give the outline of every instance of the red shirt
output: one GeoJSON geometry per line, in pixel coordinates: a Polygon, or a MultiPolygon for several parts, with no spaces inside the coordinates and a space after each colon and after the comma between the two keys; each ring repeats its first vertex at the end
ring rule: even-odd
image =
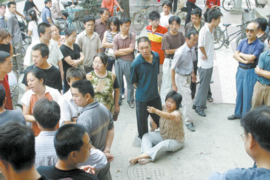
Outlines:
{"type": "Polygon", "coordinates": [[[7,100],[5,105],[5,109],[12,110],[13,110],[12,101],[11,96],[10,89],[8,81],[8,76],[7,74],[3,80],[0,80],[0,85],[1,83],[4,87],[6,92],[6,96],[7,100]]]}
{"type": "Polygon", "coordinates": [[[101,6],[102,7],[104,7],[108,9],[111,14],[112,17],[113,15],[114,6],[116,6],[117,2],[117,0],[103,0],[101,6]]]}
{"type": "Polygon", "coordinates": [[[214,5],[220,6],[220,0],[207,0],[206,3],[206,5],[210,8],[214,5]]]}
{"type": "Polygon", "coordinates": [[[194,5],[196,2],[196,0],[188,0],[188,1],[193,3],[194,5]]]}
{"type": "Polygon", "coordinates": [[[168,32],[167,28],[164,27],[159,25],[158,26],[155,32],[152,31],[152,25],[148,25],[146,28],[148,35],[148,37],[151,42],[152,48],[151,50],[157,52],[159,55],[160,60],[160,64],[163,64],[165,58],[165,54],[163,50],[162,49],[162,43],[163,35],[168,32]]]}

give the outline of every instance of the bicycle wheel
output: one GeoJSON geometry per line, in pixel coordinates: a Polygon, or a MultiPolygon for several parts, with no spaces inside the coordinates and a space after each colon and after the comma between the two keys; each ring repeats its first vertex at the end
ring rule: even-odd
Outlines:
{"type": "Polygon", "coordinates": [[[229,11],[230,11],[233,6],[234,8],[234,0],[224,0],[222,1],[222,5],[224,9],[224,10],[229,11]]]}
{"type": "Polygon", "coordinates": [[[214,38],[213,36],[214,40],[214,49],[216,50],[220,49],[223,45],[225,41],[225,36],[221,29],[218,27],[219,28],[215,28],[213,34],[214,38]]]}
{"type": "Polygon", "coordinates": [[[146,22],[144,15],[140,12],[135,12],[133,16],[132,24],[134,28],[134,29],[139,31],[142,30],[145,24],[145,20],[146,22]]]}
{"type": "Polygon", "coordinates": [[[251,10],[251,5],[250,0],[246,0],[246,3],[248,10],[251,10]]]}
{"type": "Polygon", "coordinates": [[[185,25],[186,15],[187,17],[187,12],[183,11],[179,11],[176,15],[181,19],[181,25],[185,26],[183,25],[185,25]]]}

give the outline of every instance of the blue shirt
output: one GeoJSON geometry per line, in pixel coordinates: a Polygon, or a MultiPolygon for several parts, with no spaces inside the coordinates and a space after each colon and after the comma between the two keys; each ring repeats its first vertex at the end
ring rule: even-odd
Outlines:
{"type": "Polygon", "coordinates": [[[146,61],[145,60],[141,54],[135,58],[131,66],[131,71],[130,80],[132,84],[137,83],[136,97],[136,101],[139,102],[145,102],[150,101],[158,97],[159,97],[158,88],[158,84],[159,64],[160,61],[158,53],[152,51],[153,56],[153,60],[151,64],[146,61]]]}
{"type": "Polygon", "coordinates": [[[237,49],[237,51],[239,51],[245,54],[250,54],[250,55],[252,54],[257,57],[256,58],[254,61],[254,63],[250,64],[244,64],[240,62],[239,61],[239,65],[244,66],[257,65],[258,61],[258,59],[260,55],[263,51],[264,47],[264,44],[257,38],[256,40],[249,44],[248,41],[247,37],[246,39],[242,40],[238,46],[237,49]]]}
{"type": "Polygon", "coordinates": [[[238,168],[234,169],[231,169],[224,173],[214,173],[210,176],[208,180],[269,180],[270,178],[270,171],[269,169],[261,168],[247,168],[249,169],[241,168],[242,169],[238,168]]]}
{"type": "Polygon", "coordinates": [[[42,11],[41,18],[42,16],[42,22],[48,23],[49,25],[49,20],[48,22],[47,17],[50,17],[51,21],[52,19],[51,10],[46,6],[45,6],[42,11]]]}
{"type": "MultiPolygon", "coordinates": [[[[270,51],[269,51],[262,53],[259,58],[258,67],[261,69],[268,71],[270,71],[270,51]]],[[[258,80],[261,82],[259,83],[266,84],[270,85],[270,79],[264,78],[266,77],[258,76],[258,80]]]]}

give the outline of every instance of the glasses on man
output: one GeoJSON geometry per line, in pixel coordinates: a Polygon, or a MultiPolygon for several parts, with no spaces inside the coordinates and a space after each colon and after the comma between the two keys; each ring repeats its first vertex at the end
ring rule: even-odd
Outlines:
{"type": "Polygon", "coordinates": [[[251,32],[249,33],[254,33],[256,31],[253,29],[246,29],[246,33],[251,32]]]}

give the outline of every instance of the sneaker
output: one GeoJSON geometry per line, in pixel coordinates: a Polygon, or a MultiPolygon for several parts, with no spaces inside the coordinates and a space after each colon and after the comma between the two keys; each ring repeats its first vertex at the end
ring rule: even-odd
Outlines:
{"type": "Polygon", "coordinates": [[[123,99],[125,99],[125,94],[122,94],[121,97],[123,99]]]}
{"type": "Polygon", "coordinates": [[[191,132],[195,132],[195,129],[193,123],[188,123],[190,124],[186,124],[186,126],[191,132]]]}
{"type": "Polygon", "coordinates": [[[130,101],[129,103],[128,101],[129,107],[133,109],[135,106],[134,101],[130,101]]]}

